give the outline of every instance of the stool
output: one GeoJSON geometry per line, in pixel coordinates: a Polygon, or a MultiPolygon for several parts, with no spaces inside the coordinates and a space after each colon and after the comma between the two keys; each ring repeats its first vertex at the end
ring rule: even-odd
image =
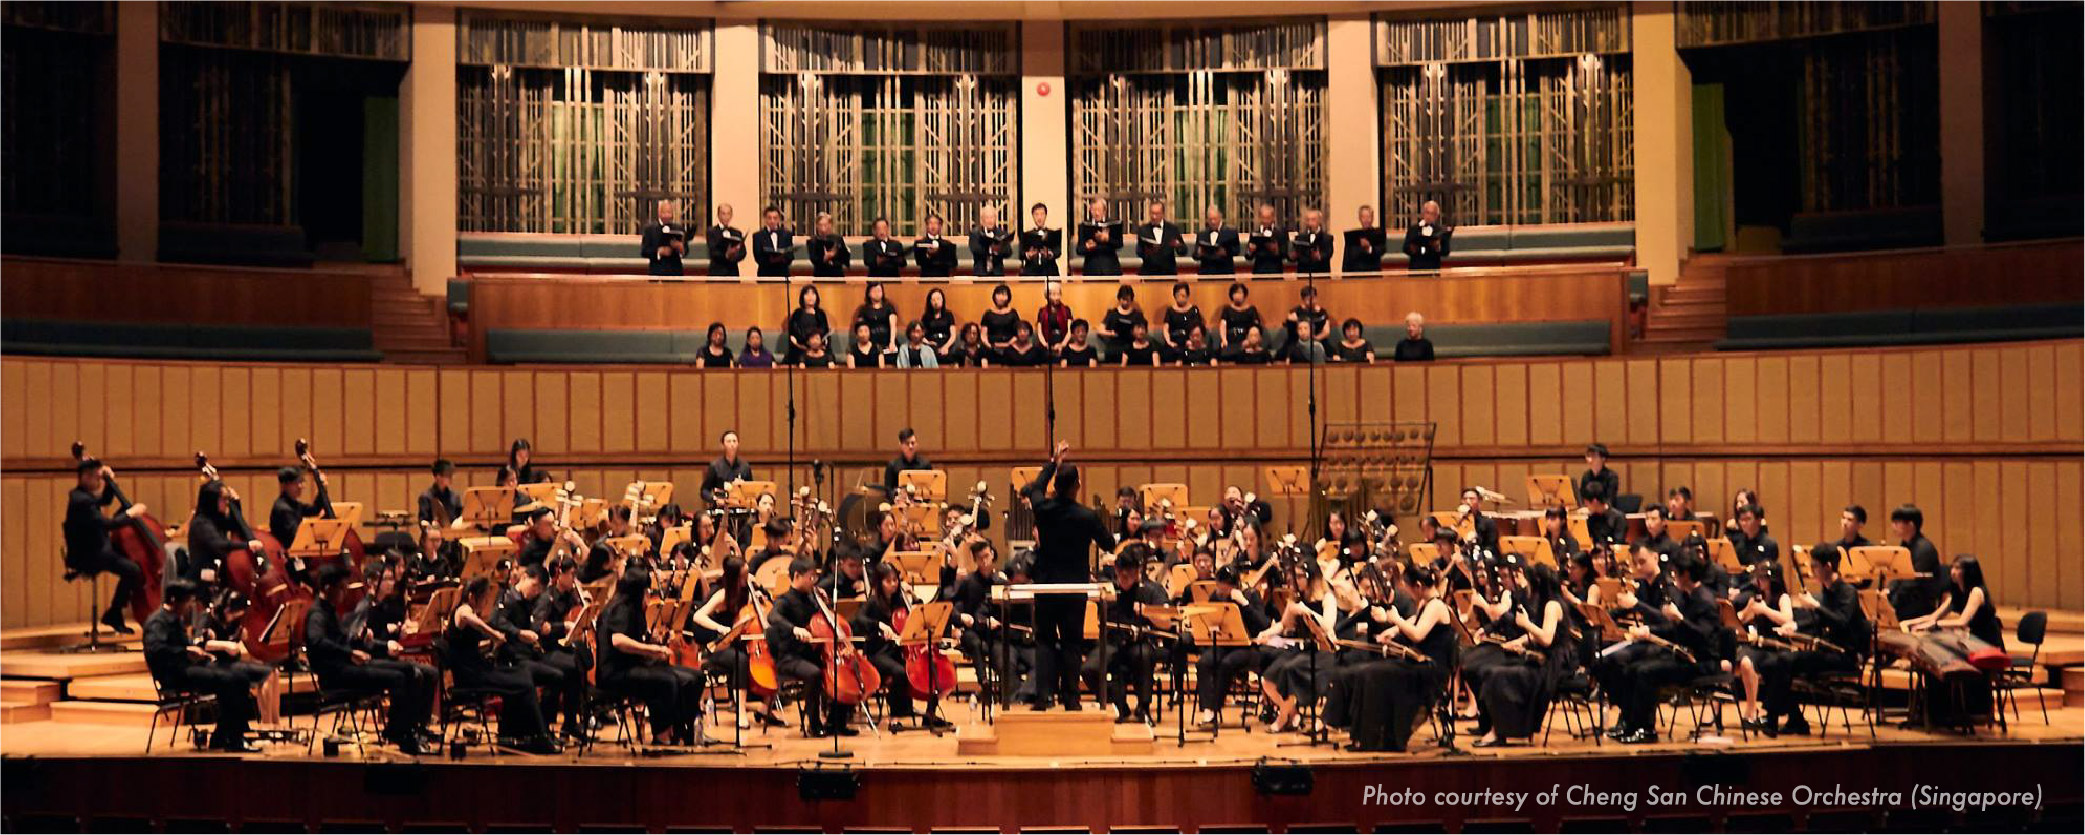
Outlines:
{"type": "MultiPolygon", "coordinates": [[[[71,654],[81,653],[122,652],[129,650],[119,644],[104,644],[99,641],[99,630],[105,626],[97,620],[90,620],[88,627],[88,640],[84,643],[70,645],[58,648],[57,652],[71,654]]],[[[63,577],[66,582],[73,582],[85,576],[90,585],[90,596],[93,601],[103,600],[99,579],[101,571],[78,571],[67,567],[63,577]]],[[[61,547],[61,564],[65,553],[61,547]]],[[[99,607],[99,603],[94,607],[90,607],[90,612],[99,607]]]]}

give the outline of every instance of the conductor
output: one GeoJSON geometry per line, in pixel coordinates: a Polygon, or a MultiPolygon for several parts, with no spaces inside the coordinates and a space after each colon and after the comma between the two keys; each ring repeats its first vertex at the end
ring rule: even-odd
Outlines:
{"type": "MultiPolygon", "coordinates": [[[[1112,537],[1096,512],[1077,503],[1080,480],[1077,466],[1064,462],[1071,445],[1061,440],[1035,479],[1021,489],[1033,509],[1037,543],[1033,581],[1046,584],[1090,582],[1091,574],[1088,544],[1106,551],[1112,546],[1112,537]],[[1054,495],[1046,493],[1045,485],[1054,486],[1054,495]]],[[[1052,693],[1067,710],[1080,710],[1078,674],[1082,664],[1085,594],[1038,594],[1035,599],[1037,662],[1036,696],[1031,708],[1040,711],[1049,709],[1052,693]]]]}

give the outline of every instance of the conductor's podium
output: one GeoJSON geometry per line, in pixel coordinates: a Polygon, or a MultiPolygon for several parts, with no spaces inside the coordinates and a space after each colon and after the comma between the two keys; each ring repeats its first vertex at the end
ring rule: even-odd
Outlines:
{"type": "Polygon", "coordinates": [[[1142,723],[1115,724],[1113,709],[1089,707],[1077,712],[1058,710],[1038,712],[1017,708],[995,715],[993,724],[979,724],[965,727],[957,736],[958,755],[1064,756],[1094,756],[1148,755],[1154,752],[1155,740],[1152,728],[1142,723]]]}

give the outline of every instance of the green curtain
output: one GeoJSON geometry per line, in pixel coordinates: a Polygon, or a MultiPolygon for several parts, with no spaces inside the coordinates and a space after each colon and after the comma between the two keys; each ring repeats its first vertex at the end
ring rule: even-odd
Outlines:
{"type": "Polygon", "coordinates": [[[400,138],[398,98],[394,97],[366,97],[364,101],[364,130],[362,256],[367,262],[394,262],[399,260],[400,138]]]}
{"type": "Polygon", "coordinates": [[[1723,251],[1726,247],[1726,232],[1731,220],[1725,215],[1732,184],[1727,180],[1729,135],[1725,125],[1725,92],[1722,84],[1697,84],[1692,87],[1692,116],[1695,226],[1694,249],[1698,252],[1723,251]]]}

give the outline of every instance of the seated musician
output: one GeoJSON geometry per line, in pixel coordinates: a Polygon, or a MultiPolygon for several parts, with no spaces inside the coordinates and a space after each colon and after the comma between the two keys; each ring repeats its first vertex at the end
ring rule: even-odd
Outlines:
{"type": "Polygon", "coordinates": [[[991,682],[1002,688],[1015,677],[1010,664],[1012,657],[1002,642],[1007,639],[1002,621],[1000,604],[992,600],[992,587],[1006,584],[1007,580],[997,567],[998,554],[990,541],[977,537],[966,544],[976,568],[957,579],[947,599],[953,604],[955,625],[959,630],[958,646],[971,662],[979,683],[991,682]],[[988,674],[988,669],[996,670],[996,675],[988,674]]]}
{"type": "Polygon", "coordinates": [[[1644,509],[1645,534],[1636,541],[1649,545],[1654,550],[1668,558],[1677,553],[1680,545],[1669,535],[1665,507],[1653,504],[1644,509]]]}
{"type": "MultiPolygon", "coordinates": [[[[901,634],[897,627],[897,615],[907,612],[911,605],[911,597],[906,587],[901,569],[893,563],[878,563],[870,573],[870,592],[852,620],[853,633],[863,638],[865,655],[881,674],[884,695],[893,733],[902,730],[902,720],[913,717],[912,685],[908,677],[905,651],[899,642],[901,634]]],[[[928,715],[922,720],[928,728],[948,727],[949,723],[936,716],[928,715]]]]}
{"type": "MultiPolygon", "coordinates": [[[[1204,647],[1196,661],[1197,697],[1199,712],[1196,717],[1197,726],[1214,726],[1219,721],[1218,712],[1232,684],[1250,670],[1258,670],[1263,653],[1259,645],[1238,647],[1204,647]]],[[[1217,568],[1214,574],[1215,587],[1208,600],[1213,603],[1229,602],[1237,605],[1246,631],[1251,636],[1263,636],[1274,625],[1260,596],[1240,585],[1240,571],[1234,564],[1217,568]]],[[[1198,549],[1197,556],[1207,553],[1207,549],[1198,549]]]]}
{"type": "Polygon", "coordinates": [[[1477,642],[1463,653],[1460,670],[1461,682],[1475,698],[1474,713],[1465,716],[1479,721],[1474,733],[1482,737],[1492,735],[1494,730],[1491,714],[1485,711],[1482,699],[1486,681],[1493,673],[1519,664],[1518,649],[1526,645],[1525,629],[1514,615],[1518,605],[1527,602],[1523,564],[1518,553],[1495,558],[1478,548],[1465,548],[1462,565],[1470,580],[1469,610],[1464,620],[1476,630],[1477,642]]]}
{"type": "Polygon", "coordinates": [[[1570,555],[1580,552],[1581,546],[1569,532],[1568,519],[1568,512],[1560,506],[1553,506],[1544,510],[1541,525],[1541,537],[1550,543],[1553,555],[1561,565],[1570,555]]]}
{"type": "Polygon", "coordinates": [[[1610,735],[1627,745],[1657,742],[1656,713],[1659,689],[1716,672],[1720,668],[1723,631],[1712,594],[1701,584],[1707,568],[1701,557],[1686,553],[1675,561],[1672,585],[1678,596],[1677,602],[1669,602],[1651,618],[1629,629],[1630,640],[1639,642],[1641,653],[1617,653],[1604,660],[1625,665],[1622,674],[1613,678],[1617,686],[1609,692],[1621,711],[1619,723],[1610,735]],[[1693,655],[1691,661],[1665,646],[1646,643],[1646,637],[1655,637],[1693,655]]]}
{"type": "Polygon", "coordinates": [[[111,602],[98,621],[121,635],[134,632],[124,621],[123,610],[144,583],[143,569],[134,561],[117,550],[111,542],[111,532],[145,514],[145,504],[131,504],[126,510],[113,516],[104,516],[99,508],[118,501],[120,491],[113,478],[113,471],[96,458],[81,458],[77,466],[77,484],[68,494],[68,505],[63,527],[66,548],[65,561],[69,580],[72,573],[113,573],[117,579],[111,602]]]}
{"type": "Polygon", "coordinates": [[[1284,573],[1291,600],[1281,609],[1278,627],[1279,637],[1266,642],[1270,648],[1263,659],[1261,676],[1262,690],[1276,710],[1266,729],[1273,732],[1299,729],[1301,707],[1307,699],[1315,699],[1316,677],[1312,670],[1327,671],[1337,662],[1334,653],[1318,651],[1312,632],[1301,622],[1305,617],[1317,620],[1321,632],[1330,635],[1339,617],[1338,601],[1313,561],[1306,561],[1284,573]]]}
{"type": "Polygon", "coordinates": [[[1778,732],[1778,724],[1761,717],[1762,678],[1781,679],[1791,653],[1787,649],[1763,644],[1760,640],[1773,641],[1782,627],[1796,623],[1792,599],[1775,563],[1759,563],[1750,573],[1749,580],[1734,598],[1733,606],[1741,629],[1735,672],[1741,685],[1739,708],[1740,720],[1750,729],[1772,736],[1778,732]]]}
{"type": "MultiPolygon", "coordinates": [[[[583,583],[594,583],[610,575],[621,553],[611,544],[611,540],[633,535],[631,510],[627,505],[617,504],[608,507],[606,513],[606,530],[586,551],[586,558],[578,567],[577,581],[583,583]]],[[[547,557],[551,549],[546,548],[539,552],[547,557]]],[[[531,541],[535,534],[532,522],[531,541]]]]}
{"type": "MultiPolygon", "coordinates": [[[[367,693],[383,692],[389,696],[390,709],[383,737],[409,755],[426,753],[421,738],[428,720],[438,678],[433,668],[407,662],[379,660],[357,640],[350,637],[336,613],[348,586],[346,572],[335,566],[322,566],[316,574],[318,599],[310,609],[305,622],[304,647],[307,662],[317,676],[322,690],[367,693]]],[[[400,650],[394,641],[388,647],[394,655],[400,650]]]]}
{"type": "Polygon", "coordinates": [[[1625,543],[1629,541],[1626,515],[1611,506],[1610,502],[1613,497],[1606,493],[1604,483],[1594,481],[1584,486],[1580,498],[1589,514],[1586,521],[1589,542],[1581,545],[1588,547],[1611,543],[1625,543]]]}
{"type": "MultiPolygon", "coordinates": [[[[587,547],[583,539],[573,530],[559,527],[556,511],[546,506],[535,511],[529,518],[528,527],[521,537],[519,553],[515,556],[518,565],[546,565],[561,543],[568,546],[574,554],[587,547]]],[[[620,509],[627,520],[628,510],[627,506],[617,505],[611,511],[620,509]]]]}
{"type": "Polygon", "coordinates": [[[200,486],[194,515],[188,526],[189,579],[206,584],[225,583],[224,562],[231,553],[243,549],[248,550],[254,558],[256,574],[265,573],[266,550],[244,520],[237,491],[221,480],[211,480],[200,486]]]}
{"type": "Polygon", "coordinates": [[[1665,505],[1668,519],[1674,521],[1694,521],[1696,517],[1693,507],[1693,495],[1691,489],[1686,486],[1680,486],[1669,489],[1665,505]]]}
{"type": "Polygon", "coordinates": [[[806,686],[807,698],[803,706],[811,736],[855,736],[859,733],[847,725],[853,710],[835,700],[828,706],[823,685],[823,654],[810,628],[814,619],[822,617],[822,608],[813,596],[818,584],[818,570],[814,563],[800,558],[790,564],[790,588],[776,599],[769,613],[765,634],[771,648],[777,675],[781,680],[803,682],[806,686]]]}
{"type": "Polygon", "coordinates": [[[1780,556],[1778,544],[1765,532],[1765,510],[1757,505],[1746,505],[1738,508],[1735,518],[1737,529],[1725,532],[1741,565],[1750,566],[1763,562],[1772,562],[1779,568],[1780,556]]]}
{"type": "Polygon", "coordinates": [[[1990,713],[1992,692],[1982,671],[1968,663],[1972,654],[1989,648],[2004,652],[2003,628],[1977,557],[1960,554],[1947,572],[1947,587],[1933,612],[1900,622],[1901,631],[1878,636],[1881,645],[1900,656],[1912,658],[1915,668],[1938,671],[1938,675],[1926,676],[1923,704],[1927,712],[1922,721],[1937,728],[1965,726],[1971,718],[1990,713]]]}
{"type": "MultiPolygon", "coordinates": [[[[751,580],[751,574],[745,561],[738,557],[725,558],[717,587],[691,616],[703,640],[713,647],[704,658],[703,669],[715,680],[727,682],[730,690],[754,698],[750,690],[750,656],[743,641],[761,639],[758,633],[738,636],[728,643],[719,643],[736,628],[746,625],[756,617],[752,602],[755,595],[766,596],[751,580]],[[729,625],[721,618],[729,618],[729,625]]],[[[740,711],[739,726],[746,729],[756,719],[770,727],[785,727],[786,723],[774,716],[771,705],[764,700],[756,700],[752,712],[740,711]]]]}
{"type": "Polygon", "coordinates": [[[455,466],[447,459],[438,459],[431,465],[432,484],[418,496],[416,519],[422,526],[448,527],[457,523],[462,517],[463,509],[460,495],[452,488],[455,466]]]}
{"type": "Polygon", "coordinates": [[[706,685],[701,672],[673,664],[675,649],[655,639],[648,629],[645,604],[652,582],[650,572],[633,568],[619,576],[614,594],[596,622],[597,684],[604,693],[643,700],[653,745],[694,744],[694,723],[699,718],[706,685]]]}
{"type": "MultiPolygon", "coordinates": [[[[508,635],[490,622],[500,590],[488,577],[479,577],[466,584],[458,607],[451,613],[442,639],[447,665],[458,687],[486,690],[498,695],[501,705],[499,732],[502,743],[531,753],[553,754],[561,750],[549,739],[532,675],[526,668],[495,663],[496,649],[511,641],[508,635]]],[[[533,631],[522,630],[524,641],[534,637],[533,631]]]]}
{"type": "Polygon", "coordinates": [[[1439,576],[1429,567],[1413,565],[1396,574],[1400,593],[1414,601],[1411,615],[1392,608],[1388,613],[1387,627],[1374,637],[1378,642],[1399,642],[1414,649],[1427,660],[1423,662],[1393,658],[1365,664],[1349,677],[1350,698],[1356,706],[1348,726],[1351,750],[1402,751],[1416,725],[1424,719],[1428,708],[1440,702],[1459,649],[1458,635],[1452,625],[1453,611],[1439,596],[1439,576]]]}
{"type": "Polygon", "coordinates": [[[1888,591],[1889,601],[1900,618],[1916,618],[1935,611],[1939,600],[1948,592],[1950,584],[1948,574],[1944,571],[1937,547],[1923,534],[1923,512],[1914,505],[1906,504],[1892,510],[1890,516],[1891,538],[1910,551],[1911,563],[1907,570],[1917,576],[1891,581],[1888,591]]]}
{"type": "Polygon", "coordinates": [[[573,631],[586,625],[573,622],[583,612],[586,600],[578,585],[576,561],[567,556],[554,561],[548,569],[549,587],[536,598],[529,618],[538,634],[544,662],[565,671],[567,687],[562,703],[564,718],[563,734],[576,740],[585,741],[588,715],[586,710],[587,672],[595,666],[591,645],[571,640],[573,631]]]}
{"type": "Polygon", "coordinates": [[[1589,552],[1573,552],[1563,557],[1564,570],[1560,590],[1566,615],[1579,638],[1574,644],[1580,666],[1589,668],[1599,643],[1592,629],[1591,622],[1583,608],[1588,605],[1604,609],[1607,605],[1604,593],[1597,581],[1601,576],[1593,554],[1589,552]]]}
{"type": "Polygon", "coordinates": [[[1581,498],[1585,495],[1586,487],[1597,482],[1602,485],[1605,496],[1611,501],[1622,493],[1619,475],[1607,466],[1609,455],[1609,449],[1602,443],[1594,443],[1587,446],[1584,453],[1587,469],[1579,476],[1576,486],[1581,498]]]}
{"type": "Polygon", "coordinates": [[[1858,504],[1852,504],[1843,508],[1840,521],[1841,531],[1840,539],[1834,544],[1841,554],[1853,548],[1870,546],[1874,544],[1863,535],[1863,528],[1867,521],[1867,513],[1864,507],[1858,504]]]}
{"type": "MultiPolygon", "coordinates": [[[[541,688],[547,695],[541,702],[541,714],[546,732],[552,720],[563,716],[563,735],[581,738],[584,714],[582,708],[587,684],[584,672],[571,653],[556,651],[544,633],[552,624],[535,617],[538,607],[548,595],[554,566],[574,564],[570,557],[558,557],[549,566],[533,563],[521,565],[516,582],[498,596],[497,609],[484,618],[507,638],[499,647],[501,664],[528,672],[536,688],[541,688]]],[[[561,620],[554,625],[563,628],[561,620]]]]}
{"type": "Polygon", "coordinates": [[[1495,747],[1509,744],[1515,738],[1531,738],[1542,729],[1549,702],[1560,683],[1578,669],[1571,630],[1565,621],[1560,581],[1554,569],[1545,564],[1532,564],[1520,569],[1525,599],[1515,605],[1509,617],[1520,634],[1503,647],[1513,653],[1508,662],[1493,669],[1477,691],[1481,727],[1489,729],[1473,747],[1495,747]]]}
{"type": "Polygon", "coordinates": [[[767,541],[763,547],[753,552],[748,568],[749,574],[755,574],[771,559],[795,559],[797,529],[793,521],[787,517],[772,518],[761,527],[767,541]]]}
{"type": "MultiPolygon", "coordinates": [[[[333,512],[328,491],[327,479],[322,471],[313,470],[317,486],[317,495],[312,503],[301,502],[303,487],[302,471],[298,467],[284,466],[277,471],[280,494],[271,507],[269,518],[269,532],[286,549],[291,547],[295,541],[297,531],[303,519],[321,516],[331,517],[333,512]]],[[[302,559],[291,558],[298,566],[296,572],[302,580],[308,580],[302,568],[302,559]]]]}
{"type": "Polygon", "coordinates": [[[817,581],[817,587],[832,600],[850,600],[865,597],[869,588],[865,566],[864,547],[842,542],[836,549],[837,572],[832,576],[817,581]]]}
{"type": "Polygon", "coordinates": [[[148,669],[157,683],[168,692],[201,693],[215,696],[218,707],[218,723],[210,739],[210,747],[219,751],[252,752],[260,750],[244,740],[247,729],[257,710],[251,690],[252,680],[240,671],[213,663],[212,651],[235,653],[242,651],[239,643],[213,640],[190,641],[185,625],[192,616],[198,592],[197,585],[184,580],[171,580],[162,590],[162,606],[144,622],[143,650],[148,669]]]}
{"type": "Polygon", "coordinates": [[[1144,577],[1143,568],[1150,551],[1140,544],[1134,544],[1117,556],[1113,569],[1114,592],[1103,608],[1101,629],[1106,649],[1088,654],[1079,671],[1087,688],[1098,695],[1104,693],[1114,707],[1117,724],[1135,721],[1150,724],[1150,708],[1155,687],[1155,667],[1161,652],[1148,631],[1156,625],[1141,613],[1141,605],[1167,606],[1165,591],[1144,577]],[[1127,689],[1133,683],[1139,700],[1133,713],[1127,702],[1127,689]]]}
{"type": "Polygon", "coordinates": [[[1822,543],[1810,550],[1811,573],[1819,592],[1800,589],[1791,597],[1796,614],[1795,623],[1778,628],[1784,637],[1796,633],[1822,639],[1822,643],[1800,641],[1783,668],[1763,672],[1762,695],[1765,710],[1762,725],[1773,726],[1775,716],[1787,715],[1786,723],[1777,729],[1780,734],[1808,735],[1809,728],[1793,697],[1792,680],[1860,670],[1861,657],[1870,645],[1873,630],[1860,604],[1857,590],[1839,574],[1843,554],[1837,546],[1822,543]]]}

